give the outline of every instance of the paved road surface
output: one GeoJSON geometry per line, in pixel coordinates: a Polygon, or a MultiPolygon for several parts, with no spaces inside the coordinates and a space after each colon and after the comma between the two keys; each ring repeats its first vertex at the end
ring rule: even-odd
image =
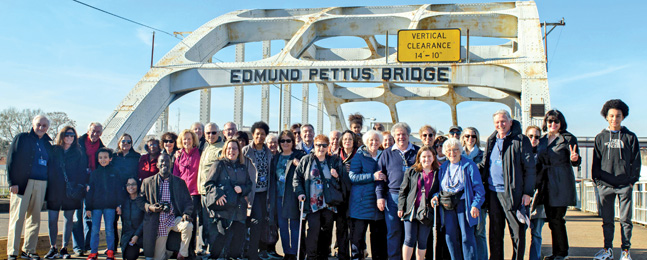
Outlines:
{"type": "MultiPolygon", "coordinates": [[[[575,210],[568,211],[566,219],[570,245],[570,259],[576,260],[581,259],[591,259],[594,254],[600,249],[603,243],[601,223],[601,219],[589,213],[586,213],[575,210]]],[[[632,244],[632,258],[638,260],[643,259],[647,259],[647,228],[641,225],[634,225],[632,244]]],[[[47,217],[44,211],[41,218],[41,227],[40,232],[44,237],[39,241],[42,241],[39,245],[41,257],[47,250],[47,217]]],[[[548,224],[545,224],[543,231],[543,243],[542,252],[546,255],[551,254],[551,236],[548,224]]],[[[0,214],[0,247],[4,248],[4,244],[6,239],[8,219],[8,214],[0,214]]],[[[614,254],[618,260],[620,253],[620,231],[619,224],[617,222],[614,242],[615,249],[614,254]]],[[[511,244],[506,231],[505,244],[506,257],[510,257],[511,253],[511,244]]],[[[528,230],[526,252],[529,248],[530,234],[528,230]]],[[[59,230],[62,230],[62,215],[59,221],[59,230]]],[[[281,251],[280,245],[277,245],[277,250],[281,251]]],[[[5,258],[0,255],[0,260],[5,258]]],[[[104,255],[99,258],[103,259],[104,255]]]]}

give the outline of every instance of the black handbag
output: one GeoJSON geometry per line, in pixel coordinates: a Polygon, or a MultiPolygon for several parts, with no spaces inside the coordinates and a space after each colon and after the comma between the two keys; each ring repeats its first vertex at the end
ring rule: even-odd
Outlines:
{"type": "Polygon", "coordinates": [[[430,202],[426,195],[426,190],[423,183],[421,193],[422,191],[422,200],[419,206],[416,210],[415,214],[415,218],[425,225],[429,226],[433,223],[433,219],[434,209],[431,207],[430,202]]]}
{"type": "Polygon", "coordinates": [[[458,192],[454,193],[451,192],[441,191],[440,194],[439,202],[443,207],[446,210],[455,210],[458,204],[463,193],[463,191],[458,192]]]}
{"type": "Polygon", "coordinates": [[[85,185],[78,183],[70,183],[66,173],[65,163],[63,163],[62,171],[66,185],[66,196],[68,199],[77,200],[81,200],[85,197],[87,189],[85,185]]]}
{"type": "MultiPolygon", "coordinates": [[[[218,184],[207,189],[207,198],[214,198],[213,200],[207,199],[207,207],[214,211],[221,211],[236,208],[238,204],[238,194],[235,192],[234,187],[231,183],[230,175],[229,172],[226,172],[225,183],[218,184]],[[224,194],[226,201],[223,206],[216,203],[224,194]]],[[[214,179],[218,180],[222,171],[227,171],[227,169],[217,169],[216,172],[219,175],[214,179]]],[[[225,167],[222,163],[218,163],[218,168],[225,167]]]]}
{"type": "MultiPolygon", "coordinates": [[[[333,178],[327,180],[323,174],[323,171],[319,162],[317,158],[315,158],[316,165],[320,173],[321,178],[325,179],[325,183],[324,196],[326,204],[333,206],[337,206],[341,205],[344,201],[343,194],[341,190],[341,186],[338,181],[333,178]]],[[[329,164],[329,169],[333,169],[329,164]]],[[[340,174],[342,173],[337,173],[340,174]]]]}

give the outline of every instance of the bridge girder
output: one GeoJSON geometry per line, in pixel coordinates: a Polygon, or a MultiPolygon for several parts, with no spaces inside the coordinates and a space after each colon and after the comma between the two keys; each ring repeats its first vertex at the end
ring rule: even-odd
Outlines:
{"type": "Polygon", "coordinates": [[[197,29],[171,50],[141,79],[107,119],[102,139],[110,145],[115,146],[117,137],[124,133],[130,133],[138,144],[158,118],[174,100],[192,91],[211,88],[250,85],[259,86],[271,84],[315,84],[322,96],[319,107],[325,107],[334,128],[346,128],[341,106],[345,102],[376,101],[388,105],[393,122],[398,122],[396,103],[407,100],[436,100],[448,103],[453,110],[458,103],[468,101],[500,102],[509,106],[514,117],[522,120],[524,126],[532,123],[530,104],[541,104],[550,110],[550,102],[542,37],[536,5],[531,1],[516,2],[472,4],[437,4],[397,6],[239,10],[217,17],[197,29]],[[507,39],[507,43],[499,45],[461,47],[462,57],[470,59],[457,63],[425,63],[405,64],[397,62],[397,49],[377,42],[375,35],[395,35],[399,29],[432,29],[436,28],[460,28],[463,35],[469,30],[469,37],[491,37],[507,39]],[[257,61],[210,62],[214,54],[228,46],[256,42],[267,42],[273,40],[285,40],[285,46],[280,52],[257,61]],[[331,71],[347,68],[367,69],[372,77],[333,79],[319,77],[308,78],[312,68],[331,71]],[[258,82],[245,80],[245,71],[259,71],[282,70],[298,71],[303,77],[258,82]],[[384,78],[385,69],[413,71],[414,68],[435,68],[435,80],[384,78]],[[323,48],[316,43],[320,40],[339,36],[356,36],[366,41],[366,48],[323,48]],[[376,87],[348,87],[345,83],[372,83],[376,87]],[[446,81],[439,80],[440,68],[448,68],[445,75],[446,81]]]}

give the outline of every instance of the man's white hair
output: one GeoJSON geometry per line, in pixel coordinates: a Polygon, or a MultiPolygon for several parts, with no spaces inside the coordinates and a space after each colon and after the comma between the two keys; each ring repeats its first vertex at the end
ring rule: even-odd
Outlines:
{"type": "Polygon", "coordinates": [[[508,120],[509,121],[513,120],[512,119],[511,115],[510,114],[507,110],[503,109],[497,111],[493,114],[493,118],[497,116],[498,115],[505,115],[505,116],[508,120]]]}
{"type": "Polygon", "coordinates": [[[37,115],[33,118],[32,123],[32,125],[35,126],[41,119],[45,119],[47,121],[48,127],[50,123],[50,120],[44,115],[37,115]]]}
{"type": "Polygon", "coordinates": [[[100,127],[103,131],[103,127],[101,123],[97,122],[91,122],[88,127],[88,132],[89,132],[94,128],[92,127],[97,126],[100,127]]]}

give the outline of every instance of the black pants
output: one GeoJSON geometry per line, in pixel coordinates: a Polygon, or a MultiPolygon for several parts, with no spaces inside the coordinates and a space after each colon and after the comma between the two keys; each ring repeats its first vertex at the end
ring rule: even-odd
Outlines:
{"type": "Polygon", "coordinates": [[[366,234],[369,224],[370,226],[371,257],[376,260],[384,260],[388,259],[387,243],[386,236],[386,223],[384,219],[380,220],[365,220],[350,218],[350,231],[351,253],[351,259],[364,259],[364,253],[366,249],[366,234]]]}
{"type": "Polygon", "coordinates": [[[546,204],[545,209],[548,223],[551,230],[552,240],[552,252],[553,256],[568,256],[568,251],[569,247],[566,227],[565,224],[565,215],[568,207],[551,207],[546,204]]]}
{"type": "Polygon", "coordinates": [[[250,229],[250,238],[248,254],[248,260],[259,260],[259,255],[258,251],[259,249],[260,237],[266,235],[261,232],[268,229],[264,228],[268,225],[267,220],[268,213],[267,210],[267,192],[256,192],[255,194],[251,212],[250,229]]]}
{"type": "MultiPolygon", "coordinates": [[[[337,256],[339,260],[346,260],[350,259],[349,240],[349,220],[347,212],[348,208],[348,205],[341,205],[337,207],[338,212],[333,214],[333,219],[334,217],[336,231],[335,234],[336,238],[335,243],[335,248],[337,248],[337,256]]],[[[330,254],[330,241],[332,241],[332,232],[331,234],[331,238],[319,240],[321,243],[325,240],[329,241],[328,245],[321,244],[318,246],[327,248],[326,255],[330,254]]]]}
{"type": "MultiPolygon", "coordinates": [[[[442,223],[441,224],[441,219],[440,215],[437,218],[437,223],[435,228],[437,233],[436,242],[436,249],[435,251],[436,255],[436,259],[441,260],[451,260],[451,256],[449,250],[447,242],[446,244],[445,233],[446,235],[445,229],[442,223]]],[[[433,259],[434,255],[434,243],[433,230],[434,228],[432,224],[432,229],[427,240],[427,248],[425,256],[426,259],[433,259]]],[[[435,214],[440,214],[439,208],[435,209],[435,214]]],[[[413,258],[415,258],[415,254],[414,252],[413,258]]]]}
{"type": "Polygon", "coordinates": [[[307,215],[306,218],[308,227],[306,235],[306,259],[311,260],[324,260],[328,259],[328,254],[331,243],[334,215],[333,211],[326,209],[321,209],[318,211],[307,215]]]}
{"type": "Polygon", "coordinates": [[[204,249],[211,244],[211,238],[209,232],[211,220],[209,214],[209,210],[207,210],[206,201],[206,195],[205,197],[201,197],[201,205],[203,210],[202,211],[201,217],[198,223],[202,224],[201,237],[202,239],[204,244],[202,249],[204,249]]]}
{"type": "Polygon", "coordinates": [[[198,229],[199,225],[198,216],[202,217],[202,210],[201,195],[191,195],[194,210],[191,216],[192,220],[192,223],[194,227],[192,231],[192,235],[189,246],[189,256],[195,256],[196,242],[196,236],[198,229]]]}
{"type": "Polygon", "coordinates": [[[225,258],[240,258],[242,255],[242,245],[245,238],[244,234],[246,228],[244,223],[242,222],[231,221],[223,219],[217,219],[214,221],[209,223],[209,225],[204,227],[209,229],[209,237],[211,253],[210,259],[225,258]]]}
{"type": "Polygon", "coordinates": [[[504,247],[503,243],[505,223],[507,222],[511,235],[513,247],[513,252],[512,259],[515,260],[519,259],[520,260],[524,259],[525,245],[525,237],[527,225],[521,223],[517,220],[515,212],[504,210],[501,201],[504,200],[503,193],[501,193],[490,191],[487,198],[489,201],[489,219],[490,223],[489,232],[489,238],[490,260],[503,260],[504,247]]]}

